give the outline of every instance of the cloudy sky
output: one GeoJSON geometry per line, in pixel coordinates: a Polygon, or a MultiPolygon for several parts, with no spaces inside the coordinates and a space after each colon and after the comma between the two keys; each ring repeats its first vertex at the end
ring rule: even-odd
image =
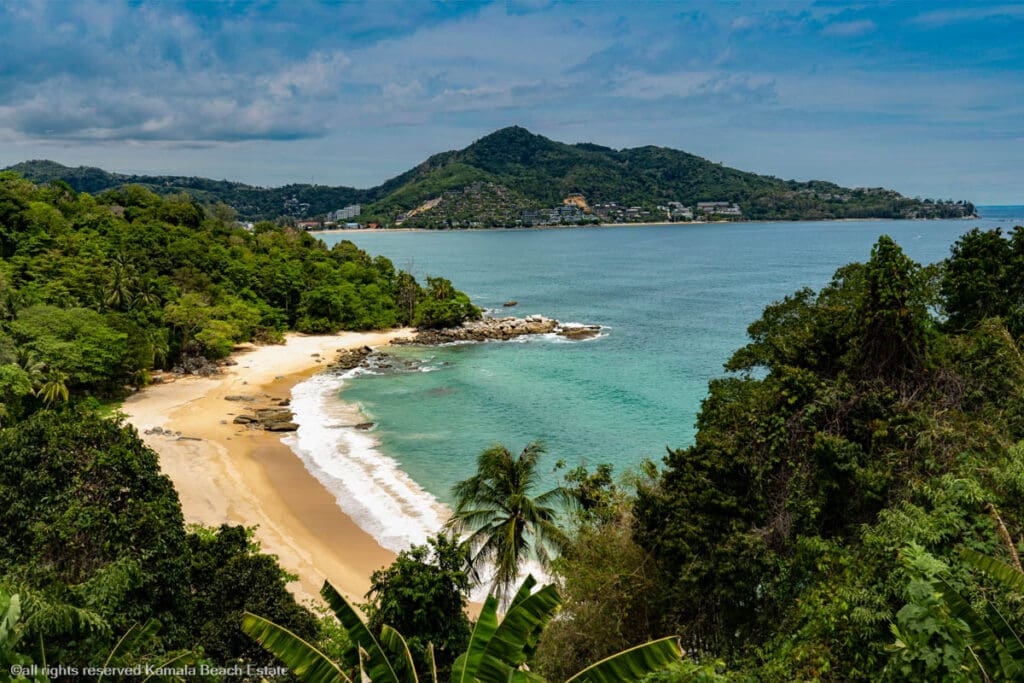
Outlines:
{"type": "Polygon", "coordinates": [[[369,3],[253,2],[58,1],[0,0],[0,167],[34,157],[132,172],[198,175],[268,185],[310,181],[368,187],[405,170],[435,152],[462,147],[498,128],[516,123],[556,140],[626,147],[653,144],[682,149],[737,168],[802,180],[820,177],[851,186],[886,186],[913,195],[1024,205],[1024,4],[1016,2],[676,2],[373,2],[369,3]]]}

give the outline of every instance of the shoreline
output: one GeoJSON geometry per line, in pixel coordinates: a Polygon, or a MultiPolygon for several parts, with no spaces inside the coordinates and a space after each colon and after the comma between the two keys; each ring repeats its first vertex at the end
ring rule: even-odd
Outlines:
{"type": "Polygon", "coordinates": [[[548,225],[528,227],[470,228],[343,228],[306,231],[311,235],[337,234],[419,233],[498,232],[575,229],[616,228],[626,227],[691,226],[739,224],[809,223],[822,222],[832,223],[885,221],[926,222],[944,220],[984,220],[984,216],[976,215],[949,219],[915,218],[896,219],[888,218],[847,218],[784,220],[694,221],[664,221],[621,223],[602,223],[590,225],[548,225]]]}
{"type": "Polygon", "coordinates": [[[289,399],[294,386],[325,368],[339,350],[368,346],[379,347],[410,334],[409,328],[379,332],[313,336],[288,333],[285,345],[247,346],[231,356],[238,364],[224,367],[222,374],[210,377],[183,376],[170,382],[151,385],[130,396],[120,408],[145,442],[159,454],[161,471],[170,477],[179,496],[186,524],[256,526],[255,538],[265,553],[276,555],[282,568],[299,578],[287,586],[300,602],[320,602],[319,590],[326,578],[347,598],[363,601],[373,571],[388,565],[397,554],[383,547],[339,508],[334,495],[309,472],[300,457],[282,439],[285,434],[252,429],[231,423],[231,414],[245,413],[245,404],[224,400],[232,393],[289,399]],[[165,433],[144,433],[159,426],[165,433]],[[166,429],[182,435],[167,435],[166,429]]]}

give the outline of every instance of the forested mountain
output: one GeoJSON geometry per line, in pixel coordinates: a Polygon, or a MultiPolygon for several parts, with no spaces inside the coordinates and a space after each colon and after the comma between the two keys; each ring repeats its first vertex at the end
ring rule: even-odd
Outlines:
{"type": "Polygon", "coordinates": [[[51,161],[34,161],[21,162],[7,169],[39,184],[57,180],[65,182],[75,191],[93,194],[130,185],[139,185],[161,196],[169,196],[185,192],[202,204],[224,203],[231,207],[245,220],[273,219],[285,215],[300,217],[319,215],[350,204],[368,201],[369,191],[346,187],[333,187],[305,184],[292,184],[276,188],[263,188],[225,180],[215,180],[197,177],[132,175],[107,172],[99,168],[82,166],[73,168],[51,161]],[[300,211],[303,204],[309,205],[300,211]]]}
{"type": "Polygon", "coordinates": [[[714,201],[738,205],[739,213],[727,217],[756,219],[911,218],[961,217],[973,214],[974,206],[968,202],[916,200],[882,188],[847,189],[826,181],[797,182],[736,170],[682,151],[652,146],[619,150],[588,143],[564,144],[532,133],[521,127],[507,127],[484,137],[464,149],[436,154],[412,169],[371,189],[296,184],[277,188],[260,188],[238,183],[186,177],[121,175],[86,167],[70,168],[48,161],[25,162],[9,168],[36,182],[63,180],[76,190],[94,193],[135,183],[164,196],[185,191],[202,203],[224,202],[246,220],[271,219],[285,215],[297,218],[317,217],[355,202],[364,205],[360,221],[421,227],[510,226],[520,224],[523,211],[558,207],[569,194],[581,194],[591,206],[605,204],[640,208],[635,214],[599,213],[603,220],[659,220],[667,216],[664,206],[674,201],[687,206],[714,201]],[[401,216],[439,197],[437,205],[404,222],[401,216]]]}

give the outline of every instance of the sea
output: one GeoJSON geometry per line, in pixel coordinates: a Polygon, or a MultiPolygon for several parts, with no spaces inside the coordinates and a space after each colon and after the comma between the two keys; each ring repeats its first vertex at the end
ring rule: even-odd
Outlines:
{"type": "Polygon", "coordinates": [[[293,402],[300,430],[288,441],[310,470],[333,492],[341,508],[386,547],[399,551],[437,531],[446,517],[453,484],[474,474],[477,454],[497,442],[516,452],[537,439],[546,447],[537,494],[557,484],[567,468],[611,463],[619,475],[650,459],[660,465],[667,449],[685,448],[694,442],[695,422],[710,380],[727,375],[722,366],[747,340],[746,329],[768,305],[801,288],[826,286],[839,266],[866,259],[879,235],[891,235],[911,258],[923,264],[943,260],[958,237],[974,227],[1009,229],[1024,222],[1024,206],[979,207],[980,219],[921,221],[862,221],[687,224],[520,230],[322,234],[328,245],[347,239],[374,255],[383,254],[422,281],[427,276],[444,276],[492,315],[544,315],[561,321],[602,325],[600,337],[577,342],[546,335],[501,342],[388,349],[390,368],[354,371],[343,377],[319,375],[295,388],[293,402]],[[369,432],[352,428],[359,421],[375,423],[369,432]]]}

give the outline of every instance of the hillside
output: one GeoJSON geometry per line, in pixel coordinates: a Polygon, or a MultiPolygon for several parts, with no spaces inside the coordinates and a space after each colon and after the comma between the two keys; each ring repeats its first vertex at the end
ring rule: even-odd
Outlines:
{"type": "Polygon", "coordinates": [[[247,220],[273,219],[287,214],[299,218],[322,214],[350,204],[368,201],[368,191],[345,187],[333,187],[305,184],[292,184],[275,188],[258,187],[236,182],[195,177],[131,175],[108,172],[98,168],[81,166],[73,168],[51,161],[34,160],[20,163],[7,168],[36,183],[43,183],[57,180],[64,181],[76,191],[94,194],[132,184],[140,185],[161,196],[168,196],[185,192],[204,204],[223,202],[236,210],[240,218],[247,220]]]}
{"type": "Polygon", "coordinates": [[[9,168],[36,182],[63,180],[76,190],[94,193],[136,183],[162,195],[187,192],[202,203],[226,202],[246,220],[317,217],[356,202],[364,207],[359,221],[422,227],[477,227],[560,222],[564,223],[689,219],[685,206],[698,218],[807,220],[846,218],[947,218],[973,215],[971,202],[916,200],[882,188],[847,189],[826,181],[789,181],[730,168],[682,151],[652,146],[618,150],[589,143],[571,144],[559,143],[516,126],[494,132],[461,150],[438,153],[414,168],[371,189],[296,184],[277,188],[263,188],[232,182],[190,177],[123,175],[86,167],[70,168],[48,161],[25,162],[9,168]],[[595,214],[558,210],[570,194],[581,194],[595,214]],[[439,197],[437,205],[406,223],[403,215],[439,197]],[[719,207],[698,208],[699,202],[720,202],[719,207]]]}

